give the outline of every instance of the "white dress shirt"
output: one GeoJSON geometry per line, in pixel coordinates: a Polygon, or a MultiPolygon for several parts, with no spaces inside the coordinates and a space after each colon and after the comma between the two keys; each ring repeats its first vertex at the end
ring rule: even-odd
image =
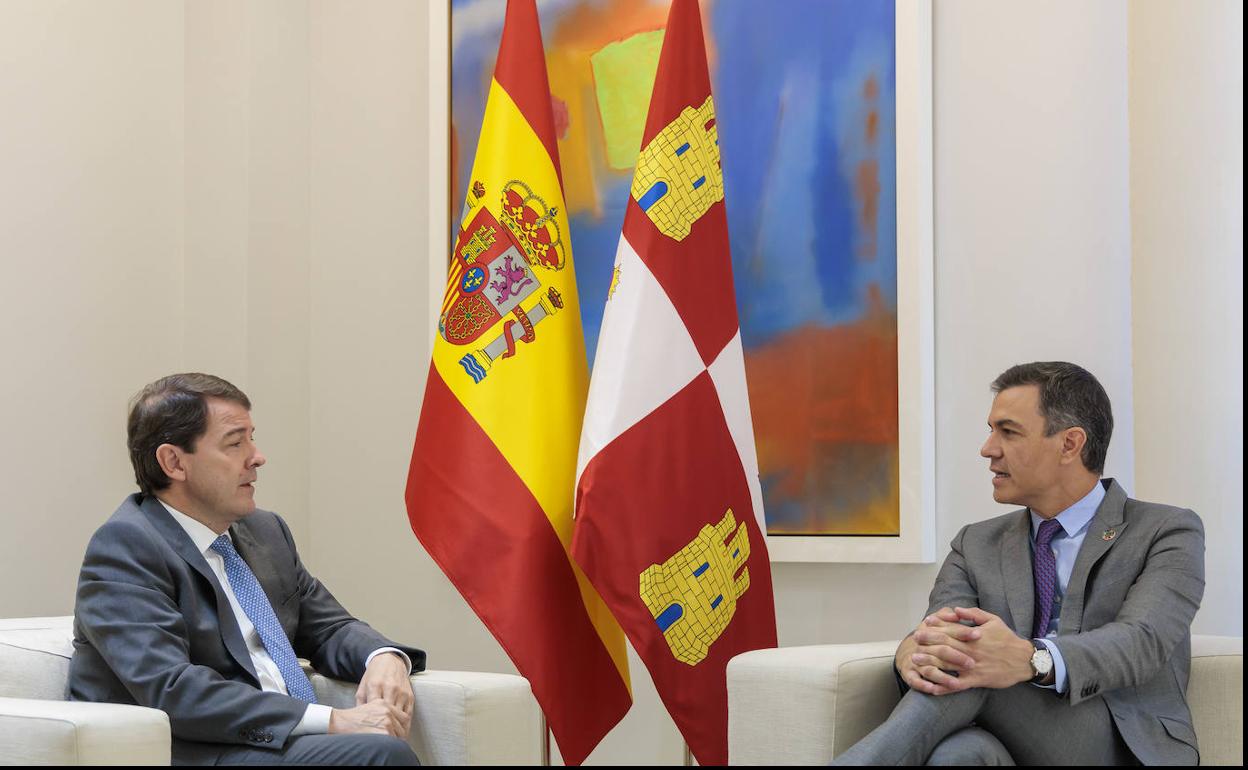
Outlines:
{"type": "MultiPolygon", "coordinates": [[[[254,668],[263,691],[289,694],[283,678],[276,664],[268,653],[256,629],[238,602],[225,570],[224,558],[210,547],[219,535],[202,523],[180,512],[162,500],[162,504],[188,535],[207,561],[227,598],[245,642],[254,668]]],[[[301,720],[291,732],[292,737],[305,734],[328,734],[332,708],[322,704],[309,704],[301,720]]],[[[394,652],[401,656],[407,665],[410,674],[411,666],[410,659],[400,650],[390,647],[383,647],[372,652],[366,660],[366,667],[376,655],[386,652],[394,652]]]]}

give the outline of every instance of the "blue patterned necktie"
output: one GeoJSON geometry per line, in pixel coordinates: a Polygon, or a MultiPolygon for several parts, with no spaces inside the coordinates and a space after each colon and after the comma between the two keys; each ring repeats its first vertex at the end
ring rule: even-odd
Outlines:
{"type": "Polygon", "coordinates": [[[1046,637],[1052,613],[1052,607],[1055,595],[1057,576],[1055,557],[1050,543],[1062,526],[1056,519],[1049,519],[1040,524],[1036,538],[1033,560],[1033,567],[1035,590],[1035,601],[1033,638],[1042,639],[1046,637]]]}
{"type": "Polygon", "coordinates": [[[211,544],[211,549],[223,556],[227,578],[239,604],[257,631],[267,652],[278,668],[285,682],[289,695],[311,703],[317,703],[312,685],[300,666],[289,639],[282,628],[268,599],[254,574],[238,553],[228,535],[222,534],[211,544]]]}

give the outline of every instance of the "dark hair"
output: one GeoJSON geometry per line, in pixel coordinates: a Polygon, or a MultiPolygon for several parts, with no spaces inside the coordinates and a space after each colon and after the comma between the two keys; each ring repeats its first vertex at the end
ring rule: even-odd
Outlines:
{"type": "Polygon", "coordinates": [[[1013,366],[997,377],[991,385],[994,394],[1018,386],[1037,385],[1040,392],[1040,413],[1045,419],[1045,435],[1050,436],[1061,430],[1073,427],[1082,427],[1087,437],[1081,456],[1083,464],[1089,471],[1099,474],[1103,471],[1113,427],[1112,410],[1108,394],[1092,374],[1077,365],[1065,362],[1035,362],[1013,366]]]}
{"type": "Polygon", "coordinates": [[[131,400],[127,424],[127,445],[137,484],[144,495],[152,495],[155,491],[167,488],[171,482],[156,459],[156,449],[163,444],[172,444],[188,452],[193,452],[195,442],[207,431],[208,413],[207,397],[219,398],[239,404],[250,410],[251,404],[246,395],[232,384],[218,377],[200,373],[184,373],[166,376],[146,386],[131,400]]]}

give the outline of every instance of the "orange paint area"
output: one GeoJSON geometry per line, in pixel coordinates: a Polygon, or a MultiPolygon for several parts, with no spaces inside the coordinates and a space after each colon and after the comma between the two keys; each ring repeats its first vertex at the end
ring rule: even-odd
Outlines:
{"type": "Polygon", "coordinates": [[[746,353],[746,367],[759,463],[768,503],[768,530],[773,534],[897,534],[899,530],[897,351],[896,318],[878,305],[862,322],[828,328],[805,326],[746,353]]]}

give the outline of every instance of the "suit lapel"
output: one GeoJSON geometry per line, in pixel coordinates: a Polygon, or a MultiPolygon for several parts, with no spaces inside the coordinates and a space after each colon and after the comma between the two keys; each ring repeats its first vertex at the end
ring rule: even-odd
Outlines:
{"type": "Polygon", "coordinates": [[[1088,580],[1091,570],[1118,540],[1126,525],[1124,521],[1124,509],[1127,498],[1125,491],[1116,481],[1108,479],[1106,494],[1090,522],[1082,545],[1077,556],[1067,588],[1059,624],[1059,634],[1069,634],[1080,633],[1088,580]]]}
{"type": "Polygon", "coordinates": [[[168,512],[155,496],[146,496],[140,508],[157,530],[177,553],[197,572],[206,580],[213,590],[221,635],[224,645],[238,664],[251,675],[258,688],[259,680],[232,609],[215,575],[202,554],[186,532],[168,512]]]}
{"type": "Polygon", "coordinates": [[[1003,536],[1005,541],[1002,550],[1002,569],[1007,603],[1013,620],[1012,626],[1016,633],[1030,634],[1033,622],[1034,600],[1034,584],[1032,566],[1030,520],[1028,510],[1024,509],[1016,513],[1016,521],[1012,523],[1003,536]]]}
{"type": "Polygon", "coordinates": [[[250,568],[264,591],[275,614],[281,619],[282,606],[281,601],[284,597],[284,582],[277,568],[275,560],[270,556],[266,547],[255,538],[243,521],[231,526],[230,531],[236,548],[240,555],[250,568]]]}

